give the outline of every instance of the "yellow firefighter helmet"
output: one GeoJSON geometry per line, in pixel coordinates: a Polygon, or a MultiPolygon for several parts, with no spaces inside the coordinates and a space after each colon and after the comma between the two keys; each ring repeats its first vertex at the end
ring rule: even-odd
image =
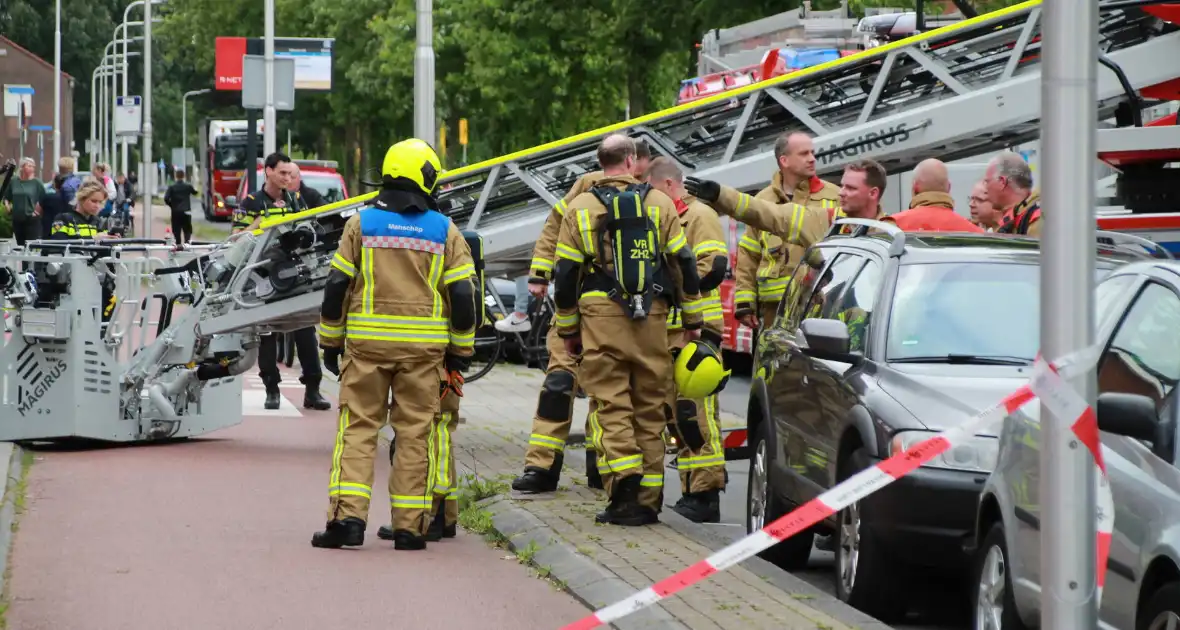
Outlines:
{"type": "Polygon", "coordinates": [[[724,368],[720,353],[709,344],[702,341],[696,340],[688,343],[677,355],[674,366],[674,378],[680,396],[690,399],[699,399],[718,393],[726,384],[732,371],[724,368]]]}
{"type": "Polygon", "coordinates": [[[393,179],[404,178],[413,182],[426,194],[432,194],[442,170],[440,160],[434,149],[426,142],[416,137],[395,143],[388,150],[383,160],[382,175],[393,179]]]}

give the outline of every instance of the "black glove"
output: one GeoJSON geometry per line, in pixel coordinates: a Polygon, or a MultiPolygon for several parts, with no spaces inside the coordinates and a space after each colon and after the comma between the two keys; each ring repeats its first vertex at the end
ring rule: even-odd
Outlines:
{"type": "Polygon", "coordinates": [[[339,377],[340,373],[339,360],[343,353],[343,349],[331,347],[323,347],[323,362],[326,369],[335,376],[339,377]]]}
{"type": "Polygon", "coordinates": [[[721,192],[720,184],[711,180],[703,180],[690,176],[684,179],[684,185],[687,192],[701,200],[707,202],[714,202],[719,199],[721,192]]]}
{"type": "Polygon", "coordinates": [[[444,358],[444,367],[447,372],[464,372],[469,369],[471,362],[471,357],[463,357],[447,353],[444,358]]]}

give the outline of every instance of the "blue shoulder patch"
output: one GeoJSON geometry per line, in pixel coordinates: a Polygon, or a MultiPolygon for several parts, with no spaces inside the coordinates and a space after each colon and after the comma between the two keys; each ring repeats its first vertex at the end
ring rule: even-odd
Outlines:
{"type": "Polygon", "coordinates": [[[435,211],[427,211],[419,213],[403,214],[372,207],[360,209],[360,224],[362,237],[385,237],[419,239],[442,245],[446,244],[450,221],[445,215],[435,211]]]}

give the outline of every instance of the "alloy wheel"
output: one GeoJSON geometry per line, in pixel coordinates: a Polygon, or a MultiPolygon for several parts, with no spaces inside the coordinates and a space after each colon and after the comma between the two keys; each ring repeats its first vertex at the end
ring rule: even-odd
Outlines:
{"type": "Polygon", "coordinates": [[[767,452],[766,440],[759,440],[752,462],[751,479],[751,488],[748,499],[749,503],[749,512],[748,527],[750,532],[761,530],[765,525],[768,493],[767,452]]]}
{"type": "Polygon", "coordinates": [[[839,568],[841,583],[845,594],[850,596],[855,586],[856,574],[859,558],[861,516],[859,502],[854,502],[840,512],[839,521],[839,528],[840,564],[839,568]]]}
{"type": "Polygon", "coordinates": [[[1180,630],[1180,615],[1171,611],[1165,611],[1158,615],[1149,625],[1149,630],[1180,630]]]}
{"type": "Polygon", "coordinates": [[[980,574],[977,589],[977,608],[975,616],[975,630],[1002,630],[1002,621],[1004,613],[1004,604],[1006,584],[1006,564],[1002,549],[997,545],[992,545],[987,551],[980,574]]]}

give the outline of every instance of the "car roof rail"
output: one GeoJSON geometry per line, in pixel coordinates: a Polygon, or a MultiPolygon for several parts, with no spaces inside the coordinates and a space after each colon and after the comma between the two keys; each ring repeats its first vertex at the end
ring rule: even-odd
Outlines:
{"type": "Polygon", "coordinates": [[[1155,241],[1128,233],[1098,230],[1095,235],[1098,243],[1109,247],[1117,253],[1124,253],[1143,258],[1152,258],[1175,259],[1171,252],[1155,241]]]}
{"type": "Polygon", "coordinates": [[[835,236],[844,236],[853,238],[867,236],[872,228],[888,234],[892,240],[889,251],[890,257],[898,257],[903,254],[906,243],[905,232],[899,228],[896,224],[872,219],[866,219],[850,217],[842,217],[835,220],[824,238],[835,236]],[[839,234],[840,227],[845,225],[858,226],[849,234],[845,235],[839,234]]]}

